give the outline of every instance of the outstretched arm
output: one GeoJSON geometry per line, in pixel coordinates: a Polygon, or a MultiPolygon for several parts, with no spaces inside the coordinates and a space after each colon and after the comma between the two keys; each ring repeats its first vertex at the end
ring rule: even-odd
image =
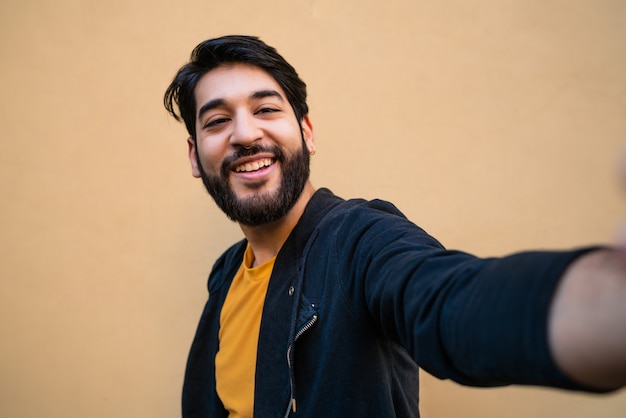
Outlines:
{"type": "Polygon", "coordinates": [[[549,338],[551,350],[556,362],[564,373],[583,384],[601,389],[615,389],[626,385],[626,254],[620,250],[599,250],[580,257],[566,270],[552,302],[549,319],[549,338]]]}

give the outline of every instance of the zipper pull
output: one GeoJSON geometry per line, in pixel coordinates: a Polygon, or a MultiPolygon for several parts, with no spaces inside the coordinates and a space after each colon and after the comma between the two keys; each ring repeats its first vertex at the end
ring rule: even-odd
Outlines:
{"type": "Polygon", "coordinates": [[[296,413],[296,401],[294,397],[292,400],[292,409],[293,413],[296,413]]]}

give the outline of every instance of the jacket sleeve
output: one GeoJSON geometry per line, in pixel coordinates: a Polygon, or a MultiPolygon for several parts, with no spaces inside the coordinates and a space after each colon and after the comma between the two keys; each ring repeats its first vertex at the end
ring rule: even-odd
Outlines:
{"type": "Polygon", "coordinates": [[[493,386],[511,384],[532,384],[574,389],[587,389],[578,386],[559,371],[551,357],[547,337],[547,319],[550,302],[561,275],[570,262],[586,250],[559,252],[527,252],[500,258],[482,259],[463,252],[446,250],[441,244],[407,219],[389,203],[375,201],[354,210],[336,232],[338,259],[352,260],[342,273],[344,291],[351,303],[364,304],[381,333],[404,346],[420,367],[439,378],[450,378],[461,384],[477,386],[493,386]]]}

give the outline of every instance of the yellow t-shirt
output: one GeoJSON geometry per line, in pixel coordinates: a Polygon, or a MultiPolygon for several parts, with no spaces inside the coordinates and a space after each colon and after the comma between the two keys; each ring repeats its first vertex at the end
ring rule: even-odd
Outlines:
{"type": "Polygon", "coordinates": [[[252,418],[253,414],[255,377],[257,349],[261,317],[266,293],[274,264],[275,257],[258,267],[250,268],[254,260],[254,255],[249,245],[245,253],[243,263],[234,278],[227,295],[220,315],[219,350],[215,359],[216,388],[218,395],[225,407],[229,412],[229,418],[252,418]]]}

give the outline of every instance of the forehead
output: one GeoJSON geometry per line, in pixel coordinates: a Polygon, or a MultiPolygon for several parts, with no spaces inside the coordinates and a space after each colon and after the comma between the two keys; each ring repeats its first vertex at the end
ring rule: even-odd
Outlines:
{"type": "Polygon", "coordinates": [[[264,70],[256,66],[245,64],[237,63],[219,66],[202,76],[195,89],[194,93],[198,107],[207,102],[218,99],[227,101],[250,98],[253,93],[261,91],[271,90],[275,90],[285,99],[285,93],[274,78],[264,70]]]}

